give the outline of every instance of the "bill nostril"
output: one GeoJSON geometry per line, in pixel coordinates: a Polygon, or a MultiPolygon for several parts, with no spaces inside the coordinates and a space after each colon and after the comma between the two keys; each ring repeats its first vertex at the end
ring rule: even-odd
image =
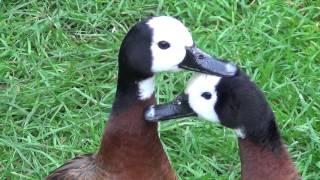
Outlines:
{"type": "Polygon", "coordinates": [[[198,59],[204,59],[206,57],[204,55],[200,54],[198,55],[198,59]]]}

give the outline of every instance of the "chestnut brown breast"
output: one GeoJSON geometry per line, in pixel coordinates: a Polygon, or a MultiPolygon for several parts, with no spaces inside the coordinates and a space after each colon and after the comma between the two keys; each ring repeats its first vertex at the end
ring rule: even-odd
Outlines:
{"type": "Polygon", "coordinates": [[[96,154],[80,156],[72,160],[50,174],[46,179],[92,179],[125,180],[139,180],[143,179],[158,180],[171,180],[176,179],[175,173],[171,166],[169,161],[162,146],[158,135],[156,123],[149,123],[144,120],[143,113],[145,107],[154,103],[154,97],[145,101],[140,101],[138,100],[130,105],[130,107],[117,113],[113,112],[108,122],[101,143],[100,151],[96,154]]]}

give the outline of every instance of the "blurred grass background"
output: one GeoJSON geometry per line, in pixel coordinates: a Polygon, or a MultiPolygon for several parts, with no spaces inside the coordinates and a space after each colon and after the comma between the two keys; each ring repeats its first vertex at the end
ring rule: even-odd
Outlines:
{"type": "MultiPolygon", "coordinates": [[[[67,160],[79,154],[94,152],[98,149],[105,122],[108,118],[115,91],[117,73],[117,55],[120,44],[127,30],[139,20],[151,15],[165,15],[178,16],[189,28],[193,35],[195,42],[209,53],[232,61],[244,68],[264,91],[275,112],[283,138],[303,178],[312,180],[320,178],[320,0],[292,0],[278,1],[274,0],[230,1],[226,0],[216,1],[193,1],[109,0],[14,0],[0,0],[0,179],[40,179],[67,160]]],[[[160,129],[161,138],[180,179],[240,179],[240,169],[237,142],[233,132],[218,125],[200,121],[183,119],[179,121],[162,123],[160,129]]],[[[182,91],[190,73],[163,74],[157,77],[157,94],[158,102],[165,102],[174,97],[178,92],[182,91]]]]}

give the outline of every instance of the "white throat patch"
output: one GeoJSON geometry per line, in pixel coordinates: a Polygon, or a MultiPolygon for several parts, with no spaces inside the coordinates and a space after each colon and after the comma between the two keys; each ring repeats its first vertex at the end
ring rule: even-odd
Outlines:
{"type": "Polygon", "coordinates": [[[216,85],[218,84],[221,78],[222,77],[206,75],[202,74],[197,74],[199,75],[194,75],[190,81],[189,81],[186,90],[185,88],[185,93],[188,94],[189,98],[189,104],[192,109],[201,117],[209,121],[214,122],[219,122],[219,120],[214,108],[215,105],[217,101],[216,85]],[[208,92],[212,95],[210,99],[206,99],[201,95],[206,92],[208,92]]]}
{"type": "Polygon", "coordinates": [[[151,97],[155,90],[155,84],[154,77],[151,77],[149,78],[139,82],[138,84],[139,92],[139,98],[140,100],[144,100],[149,98],[151,97]]]}
{"type": "Polygon", "coordinates": [[[242,139],[246,138],[245,132],[243,128],[238,128],[233,130],[235,131],[235,132],[237,136],[238,137],[242,139]]]}
{"type": "Polygon", "coordinates": [[[166,71],[170,71],[178,69],[178,64],[182,62],[186,54],[186,47],[189,47],[193,45],[193,42],[191,34],[185,26],[181,22],[174,18],[169,16],[162,16],[158,17],[154,17],[147,22],[148,26],[153,30],[152,42],[151,46],[152,60],[152,68],[151,68],[154,73],[159,72],[166,71]],[[160,41],[164,41],[170,44],[169,48],[165,49],[159,48],[158,44],[160,41]]]}

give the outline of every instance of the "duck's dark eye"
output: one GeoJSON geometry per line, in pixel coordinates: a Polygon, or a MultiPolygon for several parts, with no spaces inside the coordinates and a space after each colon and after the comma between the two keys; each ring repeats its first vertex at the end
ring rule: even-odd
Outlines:
{"type": "Polygon", "coordinates": [[[158,42],[158,47],[161,49],[167,49],[171,46],[170,45],[167,41],[162,41],[158,42]]]}
{"type": "Polygon", "coordinates": [[[201,96],[208,100],[211,99],[212,95],[210,92],[205,92],[201,94],[201,96]]]}

